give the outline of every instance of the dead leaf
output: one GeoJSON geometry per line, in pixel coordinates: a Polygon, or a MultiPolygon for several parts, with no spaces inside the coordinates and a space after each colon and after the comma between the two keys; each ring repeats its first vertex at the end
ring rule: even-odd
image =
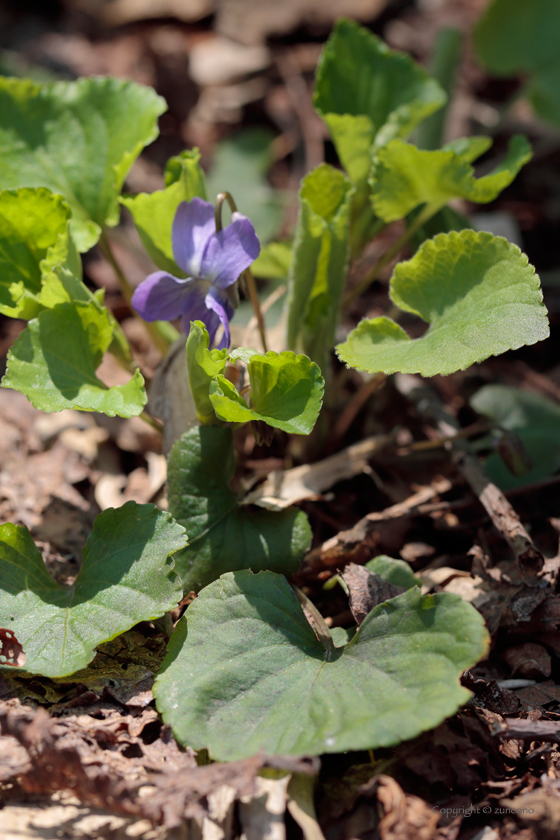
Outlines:
{"type": "Polygon", "coordinates": [[[394,441],[393,435],[377,435],[365,439],[324,460],[311,464],[307,464],[288,470],[276,470],[270,473],[267,479],[243,499],[243,504],[255,504],[271,510],[280,510],[300,501],[315,498],[338,482],[358,475],[368,468],[368,462],[371,457],[394,441]]]}
{"type": "Polygon", "coordinates": [[[25,664],[26,658],[22,645],[19,642],[13,631],[5,628],[0,628],[0,664],[15,667],[20,667],[25,664]]]}
{"type": "Polygon", "coordinates": [[[349,605],[356,622],[359,626],[370,611],[379,604],[405,592],[405,588],[386,581],[380,576],[368,571],[365,567],[350,563],[344,570],[342,576],[349,589],[349,605]]]}
{"type": "Polygon", "coordinates": [[[529,678],[549,677],[551,673],[552,665],[550,654],[541,645],[534,643],[527,643],[514,647],[508,648],[504,654],[504,658],[511,670],[512,675],[518,675],[529,678]]]}
{"type": "Polygon", "coordinates": [[[431,840],[435,834],[439,816],[425,801],[416,796],[405,793],[400,786],[392,777],[382,775],[377,778],[377,798],[383,808],[384,814],[379,823],[378,830],[381,840],[431,840]]]}

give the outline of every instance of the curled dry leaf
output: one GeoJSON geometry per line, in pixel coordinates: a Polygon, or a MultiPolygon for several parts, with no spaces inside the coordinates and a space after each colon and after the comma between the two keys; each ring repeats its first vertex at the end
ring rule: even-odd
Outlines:
{"type": "Polygon", "coordinates": [[[504,657],[511,669],[512,675],[518,675],[523,677],[540,679],[542,677],[550,677],[552,668],[551,657],[542,645],[530,642],[514,647],[508,648],[505,652],[504,657]]]}
{"type": "Polygon", "coordinates": [[[365,567],[352,563],[345,568],[342,576],[349,589],[349,598],[350,608],[357,624],[361,624],[368,613],[378,605],[405,592],[405,588],[386,581],[380,575],[370,572],[365,567]]]}

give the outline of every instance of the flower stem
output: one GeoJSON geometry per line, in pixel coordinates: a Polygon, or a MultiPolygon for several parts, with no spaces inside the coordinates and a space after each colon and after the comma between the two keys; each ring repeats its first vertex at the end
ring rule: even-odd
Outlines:
{"type": "MultiPolygon", "coordinates": [[[[244,276],[248,294],[257,322],[259,332],[264,352],[267,353],[267,347],[264,318],[261,309],[255,281],[249,269],[245,269],[244,276]]],[[[232,213],[237,212],[236,202],[228,191],[222,191],[217,196],[215,210],[215,216],[216,232],[220,232],[223,229],[222,224],[222,208],[224,201],[228,202],[232,213]]]]}
{"type": "Polygon", "coordinates": [[[428,205],[417,217],[406,230],[384,254],[380,258],[373,266],[369,272],[357,286],[350,291],[343,302],[343,305],[346,306],[362,294],[371,284],[375,280],[382,269],[393,260],[404,246],[412,237],[434,214],[439,208],[434,208],[428,205]]]}
{"type": "Polygon", "coordinates": [[[163,425],[149,414],[145,411],[141,411],[140,418],[141,419],[153,428],[160,434],[163,434],[163,425]]]}
{"type": "MultiPolygon", "coordinates": [[[[118,281],[120,289],[128,305],[131,305],[133,289],[125,275],[112,250],[107,234],[103,232],[99,242],[99,246],[103,254],[112,267],[114,271],[118,281]]],[[[179,335],[172,325],[166,322],[157,321],[155,322],[144,322],[149,333],[152,339],[164,357],[166,356],[170,346],[179,335]]]]}

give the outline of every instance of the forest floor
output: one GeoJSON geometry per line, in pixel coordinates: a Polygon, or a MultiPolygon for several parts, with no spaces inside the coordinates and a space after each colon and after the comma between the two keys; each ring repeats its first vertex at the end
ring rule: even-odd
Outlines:
{"type": "MultiPolygon", "coordinates": [[[[476,484],[476,468],[459,441],[444,443],[454,422],[466,428],[479,420],[468,399],[485,384],[513,385],[560,404],[560,142],[558,133],[534,120],[523,100],[503,115],[517,84],[488,78],[472,57],[468,36],[485,0],[419,0],[415,2],[286,0],[271,5],[248,0],[67,0],[0,3],[0,72],[44,79],[108,73],[154,86],[169,104],[157,141],[144,152],[126,182],[131,193],[162,188],[165,160],[188,146],[199,145],[211,184],[235,192],[240,210],[259,217],[264,238],[289,233],[295,219],[297,187],[305,171],[336,156],[311,105],[312,73],[335,16],[342,13],[366,23],[389,43],[427,65],[436,32],[448,24],[462,28],[467,43],[445,137],[492,133],[499,153],[513,133],[524,131],[534,145],[534,158],[496,202],[476,211],[476,224],[519,243],[541,276],[552,328],[549,341],[486,361],[465,372],[430,380],[431,412],[425,413],[411,388],[425,385],[398,376],[383,382],[337,367],[338,403],[327,412],[328,440],[313,438],[307,448],[279,436],[268,449],[246,432],[236,439],[239,483],[307,462],[318,483],[312,497],[287,484],[285,490],[309,514],[314,544],[295,580],[334,628],[349,626],[353,618],[342,588],[323,588],[338,571],[381,554],[407,560],[427,591],[458,593],[482,612],[492,637],[490,656],[462,677],[472,702],[437,729],[392,749],[297,759],[258,757],[229,764],[199,764],[193,751],[180,749],[154,708],[151,687],[167,641],[153,624],[141,625],[102,647],[88,669],[61,680],[1,672],[0,685],[0,840],[23,838],[162,838],[306,840],[550,840],[560,835],[560,597],[554,592],[560,569],[560,475],[549,475],[506,492],[511,510],[476,484]]],[[[48,415],[36,411],[20,393],[0,390],[0,520],[28,526],[57,581],[74,579],[93,520],[100,511],[131,500],[165,505],[166,462],[160,435],[143,422],[69,411],[48,415]]],[[[110,266],[95,249],[85,258],[86,281],[94,288],[105,287],[107,303],[123,326],[144,374],[151,380],[161,360],[122,297],[110,266]]],[[[114,233],[114,247],[134,284],[151,269],[139,251],[129,218],[114,233]]],[[[348,329],[367,313],[371,318],[388,310],[387,272],[348,314],[348,329]]],[[[24,322],[0,322],[0,369],[24,322]]],[[[121,384],[121,372],[106,358],[98,375],[109,384],[121,384]]]]}

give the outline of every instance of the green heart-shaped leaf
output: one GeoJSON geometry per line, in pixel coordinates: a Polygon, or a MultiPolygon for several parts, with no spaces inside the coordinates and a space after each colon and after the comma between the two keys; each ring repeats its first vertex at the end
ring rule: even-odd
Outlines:
{"type": "Polygon", "coordinates": [[[181,597],[180,580],[173,571],[173,561],[169,556],[186,544],[185,530],[154,506],[128,502],[117,510],[109,509],[97,518],[84,551],[82,566],[73,586],[64,587],[55,582],[48,572],[39,551],[25,527],[7,524],[0,528],[0,626],[13,632],[24,649],[26,671],[52,677],[62,677],[85,667],[93,658],[96,646],[113,638],[141,621],[157,618],[176,606],[181,597]]]}
{"type": "MultiPolygon", "coordinates": [[[[434,151],[425,151],[399,140],[395,140],[380,149],[375,159],[370,180],[372,206],[376,214],[387,223],[403,218],[420,205],[425,204],[425,215],[429,217],[445,206],[451,199],[460,197],[476,203],[487,203],[495,199],[500,192],[513,181],[521,167],[532,157],[532,151],[525,137],[518,135],[511,140],[507,156],[501,164],[489,175],[476,179],[470,161],[482,151],[473,144],[460,154],[452,147],[434,151]]],[[[475,141],[487,138],[470,138],[475,141]]]]}
{"type": "Polygon", "coordinates": [[[187,275],[174,262],[172,244],[172,225],[179,204],[184,201],[190,201],[196,196],[206,200],[205,176],[199,164],[200,151],[196,148],[171,159],[167,164],[166,177],[166,189],[132,196],[121,197],[120,201],[130,211],[143,244],[151,258],[160,269],[170,272],[174,277],[183,278],[187,275]]]}
{"type": "Polygon", "coordinates": [[[154,687],[158,707],[180,743],[207,749],[215,760],[237,760],[262,751],[267,754],[312,754],[391,746],[438,725],[471,696],[459,683],[460,673],[483,657],[489,642],[481,615],[458,595],[443,594],[422,596],[416,587],[370,611],[350,643],[343,647],[323,646],[309,624],[293,592],[284,577],[267,572],[255,575],[245,571],[225,575],[203,590],[187,610],[169,644],[168,653],[154,687]]]}
{"type": "Polygon", "coordinates": [[[209,335],[203,322],[195,321],[190,323],[190,329],[186,343],[187,369],[190,389],[195,403],[197,418],[201,424],[211,424],[216,422],[216,416],[212,402],[209,396],[209,391],[212,381],[225,370],[228,354],[227,349],[222,350],[214,349],[209,351],[209,335]]]}
{"type": "Polygon", "coordinates": [[[435,80],[431,79],[408,55],[390,50],[386,44],[366,29],[349,20],[340,19],[326,45],[317,69],[314,102],[315,108],[327,123],[341,161],[353,182],[358,185],[367,179],[371,163],[372,145],[380,146],[397,137],[407,137],[421,121],[445,104],[446,94],[435,80]]]}
{"type": "Polygon", "coordinates": [[[141,413],[147,401],[143,377],[138,369],[126,385],[107,387],[95,374],[105,352],[112,343],[114,328],[113,321],[107,310],[96,301],[78,301],[62,303],[39,314],[20,335],[9,351],[7,370],[1,385],[23,392],[35,408],[49,412],[70,408],[102,412],[112,416],[130,417],[141,413]]]}
{"type": "Polygon", "coordinates": [[[197,591],[227,571],[250,568],[254,570],[272,569],[289,575],[296,571],[311,542],[311,531],[305,514],[293,508],[277,513],[240,505],[230,485],[235,469],[232,432],[229,428],[206,426],[191,429],[176,442],[169,456],[168,469],[168,495],[169,509],[176,520],[186,527],[189,535],[189,546],[175,557],[175,568],[182,577],[185,591],[197,591]]]}
{"type": "Polygon", "coordinates": [[[158,135],[157,118],[166,108],[165,101],[150,88],[128,81],[111,78],[89,77],[73,82],[57,82],[40,85],[27,80],[0,77],[0,187],[43,186],[63,195],[72,209],[72,229],[79,251],[86,251],[96,243],[103,227],[117,225],[119,218],[118,196],[130,167],[143,148],[158,135]]]}
{"type": "Polygon", "coordinates": [[[251,388],[251,407],[223,375],[218,375],[210,385],[209,398],[217,417],[225,422],[244,423],[254,420],[264,422],[271,426],[292,434],[309,434],[315,425],[322,403],[324,383],[319,367],[306,356],[287,351],[280,353],[270,351],[263,355],[253,352],[248,360],[248,369],[251,388]]]}
{"type": "Polygon", "coordinates": [[[388,582],[404,588],[409,589],[415,586],[421,586],[421,580],[415,576],[408,563],[402,560],[392,558],[386,555],[378,555],[365,564],[365,568],[378,575],[384,580],[388,582]]]}
{"type": "Polygon", "coordinates": [[[411,260],[398,264],[391,279],[390,294],[392,301],[404,311],[414,313],[431,325],[426,333],[414,340],[395,322],[385,317],[362,321],[336,349],[339,356],[347,365],[371,372],[419,373],[425,376],[452,373],[494,355],[545,339],[550,334],[538,276],[518,247],[489,233],[464,230],[439,235],[423,244],[411,260]]]}
{"type": "Polygon", "coordinates": [[[542,480],[556,472],[560,466],[560,405],[538,394],[503,385],[487,385],[476,392],[470,400],[470,404],[474,410],[490,418],[505,429],[516,432],[524,445],[531,462],[531,468],[522,476],[515,476],[506,467],[500,456],[495,452],[486,459],[486,468],[493,481],[503,489],[507,490],[542,480]]]}

